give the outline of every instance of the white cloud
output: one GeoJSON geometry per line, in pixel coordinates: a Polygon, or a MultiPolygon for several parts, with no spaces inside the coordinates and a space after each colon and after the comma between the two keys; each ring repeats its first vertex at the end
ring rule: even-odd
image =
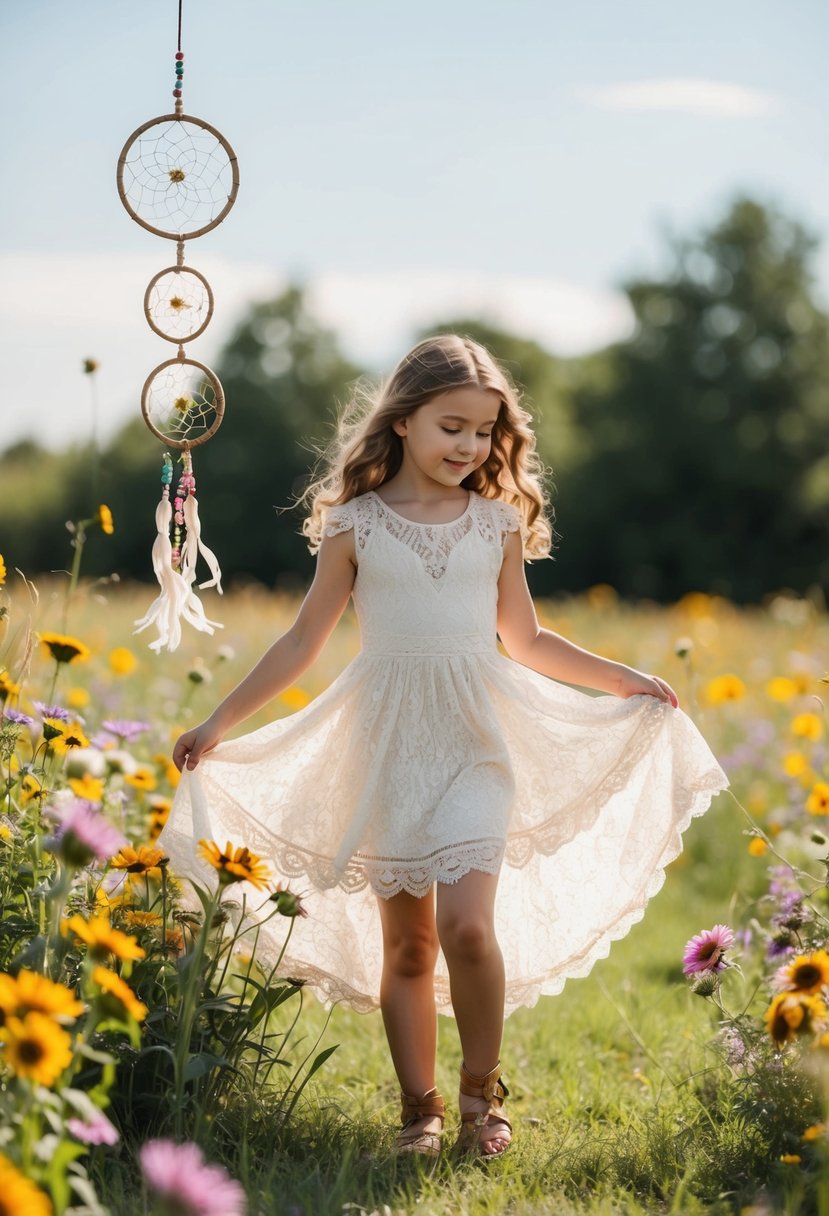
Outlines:
{"type": "Polygon", "coordinates": [[[748,118],[761,117],[779,110],[781,106],[779,99],[772,95],[731,83],[700,78],[665,78],[636,81],[622,84],[582,89],[578,94],[590,104],[604,109],[646,111],[670,111],[697,115],[748,118]]]}
{"type": "MultiPolygon", "coordinates": [[[[89,380],[81,372],[82,359],[91,355],[101,363],[97,378],[101,437],[105,440],[131,416],[138,416],[141,386],[152,368],[171,356],[176,348],[152,334],[143,316],[143,293],[150,278],[170,260],[135,254],[80,255],[0,254],[0,355],[4,369],[4,393],[0,407],[0,450],[23,436],[35,435],[50,447],[88,440],[93,419],[89,380]]],[[[542,277],[437,272],[401,269],[394,272],[324,272],[308,278],[309,304],[315,316],[338,332],[346,355],[379,371],[389,369],[403,353],[418,328],[444,317],[463,315],[479,318],[534,339],[558,355],[578,355],[624,337],[631,330],[632,318],[626,296],[542,277]]],[[[193,356],[210,365],[250,301],[270,298],[284,288],[287,276],[263,265],[210,257],[195,257],[191,264],[205,274],[214,290],[216,311],[209,330],[192,345],[193,356]]]]}

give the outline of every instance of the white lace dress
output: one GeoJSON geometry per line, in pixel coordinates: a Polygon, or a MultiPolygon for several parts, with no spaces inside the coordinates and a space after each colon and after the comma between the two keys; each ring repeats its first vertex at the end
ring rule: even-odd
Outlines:
{"type": "MultiPolygon", "coordinates": [[[[340,999],[362,1011],[378,1005],[382,952],[377,900],[404,890],[420,897],[436,882],[452,883],[471,870],[498,873],[497,928],[506,967],[508,1011],[559,991],[568,977],[583,976],[642,915],[646,903],[662,884],[665,866],[681,850],[680,833],[729,782],[689,717],[652,697],[591,696],[538,674],[500,654],[496,644],[497,583],[506,535],[520,526],[515,508],[472,493],[463,516],[445,525],[422,525],[404,519],[370,492],[328,512],[326,534],[354,529],[358,569],[353,596],[362,636],[362,651],[317,700],[291,716],[218,746],[193,774],[184,773],[161,839],[175,873],[208,885],[211,869],[196,856],[196,841],[202,837],[249,847],[270,862],[276,874],[304,896],[309,917],[297,920],[280,973],[304,979],[326,1000],[340,999]]],[[[284,941],[284,920],[262,926],[256,948],[259,961],[275,960],[284,941]]],[[[451,1013],[447,972],[441,956],[435,981],[438,1006],[451,1013]]],[[[263,899],[247,884],[240,884],[254,909],[263,899]]]]}

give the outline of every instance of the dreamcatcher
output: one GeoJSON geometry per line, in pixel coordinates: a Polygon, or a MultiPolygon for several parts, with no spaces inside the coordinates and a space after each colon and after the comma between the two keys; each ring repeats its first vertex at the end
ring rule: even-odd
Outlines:
{"type": "Polygon", "coordinates": [[[152,277],[144,296],[144,313],[153,332],[178,346],[177,355],[159,364],[147,377],[141,393],[141,413],[150,431],[168,448],[180,452],[181,470],[176,485],[172,455],[166,449],[162,457],[161,496],[156,512],[157,534],[151,558],[161,591],[142,619],[136,621],[136,634],[155,624],[159,635],[149,648],[174,650],[180,641],[182,620],[209,634],[222,625],[208,619],[194,587],[198,555],[204,557],[212,577],[197,585],[201,589],[214,586],[222,593],[219,561],[202,540],[191,450],[210,439],[221,425],[225,404],[221,382],[210,368],[186,354],[185,345],[203,333],[213,314],[213,294],[205,276],[185,263],[185,242],[200,237],[220,224],[235,203],[239,181],[237,159],[225,136],[204,120],[183,114],[184,55],[181,49],[182,0],[179,0],[174,95],[176,112],[147,121],[129,136],[120,154],[117,169],[118,194],[129,215],[146,230],[176,242],[176,261],[152,277]]]}

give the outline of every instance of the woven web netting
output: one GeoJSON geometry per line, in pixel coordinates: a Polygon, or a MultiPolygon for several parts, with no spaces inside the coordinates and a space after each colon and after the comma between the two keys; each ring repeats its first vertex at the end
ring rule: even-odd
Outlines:
{"type": "Polygon", "coordinates": [[[181,444],[185,440],[192,445],[203,442],[220,422],[224,405],[220,384],[205,369],[194,363],[176,360],[155,370],[145,385],[142,401],[142,410],[147,421],[158,436],[169,442],[181,444]]]}
{"type": "Polygon", "coordinates": [[[158,334],[172,341],[184,342],[192,339],[202,332],[210,320],[211,294],[207,281],[197,273],[186,268],[163,271],[150,284],[145,297],[145,310],[149,323],[158,334]]]}

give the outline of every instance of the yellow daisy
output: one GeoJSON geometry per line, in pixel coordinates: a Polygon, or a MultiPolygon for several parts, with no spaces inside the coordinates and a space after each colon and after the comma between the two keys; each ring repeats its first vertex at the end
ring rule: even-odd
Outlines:
{"type": "Polygon", "coordinates": [[[65,926],[64,932],[72,931],[77,938],[88,945],[90,954],[95,959],[106,960],[111,953],[121,960],[139,959],[145,957],[146,952],[137,942],[135,938],[127,935],[112,927],[108,919],[97,915],[87,922],[81,916],[76,914],[64,922],[65,926]]]}
{"type": "Polygon", "coordinates": [[[766,693],[772,699],[779,702],[786,702],[792,699],[798,694],[799,690],[798,683],[794,680],[788,677],[782,676],[777,676],[768,681],[766,685],[766,693]]]}
{"type": "Polygon", "coordinates": [[[257,888],[265,888],[270,877],[269,866],[261,861],[260,857],[252,853],[245,847],[236,848],[228,841],[223,852],[214,841],[199,840],[199,849],[201,856],[211,864],[219,873],[219,880],[222,885],[244,881],[248,881],[257,888]]]}
{"type": "Polygon", "coordinates": [[[143,874],[149,872],[152,877],[160,877],[159,864],[166,859],[164,852],[161,848],[151,845],[142,845],[137,849],[128,845],[122,847],[109,864],[115,869],[121,869],[131,874],[143,874]]]}
{"type": "Polygon", "coordinates": [[[52,740],[52,745],[57,753],[64,754],[72,750],[89,747],[89,740],[78,722],[73,723],[65,723],[63,731],[52,740]]]}
{"type": "Polygon", "coordinates": [[[825,1022],[827,1008],[819,997],[801,992],[783,992],[774,997],[764,1017],[769,1035],[779,1047],[791,1041],[799,1034],[815,1029],[818,1025],[825,1022]]]}
{"type": "Polygon", "coordinates": [[[4,669],[0,673],[0,700],[5,700],[11,697],[15,697],[19,695],[21,686],[12,681],[8,671],[4,669]]]}
{"type": "Polygon", "coordinates": [[[70,663],[76,660],[83,661],[90,657],[91,652],[85,644],[76,638],[66,635],[49,632],[39,634],[39,640],[53,658],[59,663],[70,663]]]}
{"type": "Polygon", "coordinates": [[[0,1022],[11,1016],[21,1017],[30,1012],[38,1012],[59,1021],[73,1021],[85,1011],[85,1006],[68,987],[28,970],[21,970],[16,977],[4,973],[0,975],[0,1022]]]}
{"type": "Polygon", "coordinates": [[[0,1154],[0,1216],[16,1216],[21,1213],[31,1216],[53,1216],[53,1208],[51,1200],[36,1185],[17,1169],[9,1159],[0,1154]]]}
{"type": "Polygon", "coordinates": [[[41,782],[31,773],[26,773],[21,782],[20,794],[21,802],[25,807],[33,800],[40,800],[47,796],[48,792],[43,786],[41,782]]]}
{"type": "Polygon", "coordinates": [[[829,784],[822,782],[817,782],[813,787],[806,802],[806,808],[809,813],[814,815],[823,814],[829,814],[829,784]]]}
{"type": "Polygon", "coordinates": [[[712,679],[706,687],[706,696],[710,704],[716,705],[726,702],[740,699],[745,695],[746,687],[743,681],[736,674],[728,673],[712,679]]]}
{"type": "Polygon", "coordinates": [[[48,1087],[55,1083],[71,1062],[72,1057],[70,1036],[51,1018],[39,1012],[30,1012],[22,1019],[14,1016],[7,1018],[0,1031],[3,1042],[2,1059],[16,1075],[48,1087]]]}
{"type": "Polygon", "coordinates": [[[124,919],[129,928],[144,927],[160,927],[163,922],[162,916],[153,912],[142,910],[129,910],[124,913],[124,919]]]}
{"type": "Polygon", "coordinates": [[[794,991],[814,994],[819,993],[824,986],[829,985],[829,954],[823,950],[818,950],[806,955],[801,955],[792,960],[784,969],[783,973],[786,988],[794,991]]]}
{"type": "Polygon", "coordinates": [[[114,998],[136,1021],[140,1022],[147,1016],[148,1007],[139,1000],[131,988],[115,973],[101,966],[96,966],[92,972],[92,980],[102,989],[106,995],[114,998]]]}
{"type": "Polygon", "coordinates": [[[786,775],[795,778],[801,777],[808,769],[809,763],[805,755],[800,752],[788,752],[783,758],[783,768],[786,775]]]}
{"type": "Polygon", "coordinates": [[[303,708],[309,704],[311,699],[309,694],[305,690],[298,686],[291,686],[283,691],[279,696],[279,700],[294,712],[303,708]]]}
{"type": "Polygon", "coordinates": [[[146,767],[139,767],[131,774],[125,774],[124,779],[125,783],[140,791],[151,791],[155,789],[157,784],[156,777],[152,770],[146,767]]]}
{"type": "Polygon", "coordinates": [[[132,651],[125,647],[117,647],[111,651],[108,657],[108,663],[111,671],[116,675],[122,676],[131,674],[135,669],[138,663],[138,660],[132,651]]]}
{"type": "Polygon", "coordinates": [[[759,837],[755,837],[750,841],[747,852],[754,857],[759,857],[764,855],[768,848],[767,842],[763,839],[759,837]]]}
{"type": "Polygon", "coordinates": [[[90,698],[90,694],[87,689],[79,686],[75,686],[69,689],[66,699],[67,705],[73,709],[79,710],[84,708],[89,704],[90,698]]]}
{"type": "Polygon", "coordinates": [[[791,730],[794,735],[805,738],[811,741],[817,741],[822,737],[823,729],[823,723],[821,717],[812,712],[806,712],[796,716],[792,721],[791,730]]]}
{"type": "Polygon", "coordinates": [[[89,802],[100,803],[103,797],[104,789],[104,782],[87,772],[80,778],[69,778],[68,783],[70,787],[77,796],[89,802]]]}

